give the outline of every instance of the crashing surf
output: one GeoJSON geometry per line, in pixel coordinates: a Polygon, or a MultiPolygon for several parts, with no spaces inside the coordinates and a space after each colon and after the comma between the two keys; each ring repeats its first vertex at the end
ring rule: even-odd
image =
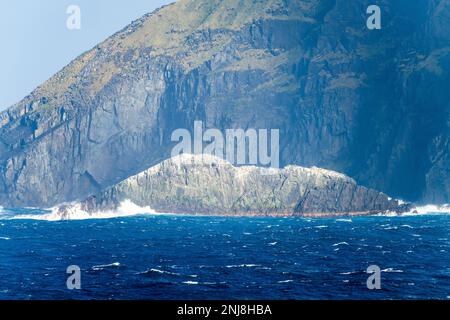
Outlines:
{"type": "MultiPolygon", "coordinates": [[[[0,206],[0,220],[32,220],[55,221],[87,220],[92,219],[108,219],[130,217],[142,215],[163,215],[164,213],[158,212],[148,206],[143,207],[137,205],[129,199],[121,202],[117,209],[99,210],[91,212],[84,207],[82,203],[78,202],[60,205],[49,209],[30,208],[14,209],[5,208],[0,206]]],[[[391,212],[387,212],[376,214],[376,216],[385,216],[389,217],[431,215],[450,214],[450,204],[440,205],[429,204],[421,206],[414,206],[408,211],[403,213],[391,212]]],[[[324,226],[316,226],[316,228],[320,228],[324,226]]],[[[343,219],[339,219],[336,221],[343,221],[343,219]]],[[[170,213],[164,214],[169,215],[170,213]]]]}
{"type": "Polygon", "coordinates": [[[140,215],[157,214],[157,212],[149,207],[141,207],[137,205],[129,200],[124,200],[116,210],[108,210],[92,212],[88,212],[82,207],[81,203],[73,203],[55,207],[48,209],[43,209],[38,212],[17,214],[18,209],[12,209],[8,210],[4,209],[0,211],[0,219],[9,220],[31,220],[54,221],[64,221],[96,219],[107,219],[128,217],[140,215]]]}

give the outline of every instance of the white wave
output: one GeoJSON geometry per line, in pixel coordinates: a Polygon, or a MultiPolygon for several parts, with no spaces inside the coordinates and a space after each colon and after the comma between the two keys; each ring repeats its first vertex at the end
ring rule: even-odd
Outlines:
{"type": "Polygon", "coordinates": [[[350,245],[346,242],[338,242],[340,243],[336,243],[331,246],[334,246],[347,245],[347,246],[350,245]]]}
{"type": "Polygon", "coordinates": [[[119,267],[122,265],[118,262],[114,262],[114,263],[103,265],[101,265],[93,266],[92,269],[93,270],[97,271],[102,270],[109,267],[119,267]]]}
{"type": "Polygon", "coordinates": [[[405,212],[400,214],[398,213],[389,211],[378,214],[377,216],[391,217],[412,216],[426,215],[439,214],[450,214],[450,206],[449,204],[439,205],[431,204],[427,204],[429,205],[417,206],[413,207],[409,212],[405,212]]]}
{"type": "Polygon", "coordinates": [[[413,208],[410,212],[406,213],[411,215],[437,213],[444,214],[450,214],[450,205],[448,204],[443,205],[439,205],[427,204],[429,205],[420,206],[413,208]]]}
{"type": "Polygon", "coordinates": [[[381,272],[394,273],[403,273],[403,270],[391,268],[387,268],[382,270],[381,271],[381,272]]]}
{"type": "MultiPolygon", "coordinates": [[[[141,272],[135,273],[138,275],[148,275],[153,273],[160,274],[168,275],[173,276],[185,276],[183,274],[167,271],[155,268],[151,268],[151,269],[141,272]]],[[[193,275],[185,275],[188,277],[192,278],[196,278],[199,276],[195,274],[191,274],[193,275]]]]}
{"type": "Polygon", "coordinates": [[[6,237],[0,237],[0,240],[9,240],[12,238],[6,237]]]}
{"type": "Polygon", "coordinates": [[[240,265],[227,265],[226,268],[249,268],[260,267],[260,265],[254,264],[242,264],[240,265]]]}
{"type": "Polygon", "coordinates": [[[88,212],[83,209],[81,203],[75,203],[69,204],[61,213],[60,207],[55,207],[50,209],[50,213],[36,214],[21,214],[8,217],[11,220],[36,220],[55,221],[76,220],[99,219],[106,219],[127,217],[145,214],[158,214],[157,212],[149,207],[141,207],[129,200],[124,200],[116,210],[108,210],[93,212],[88,212]]]}
{"type": "Polygon", "coordinates": [[[352,219],[348,219],[340,218],[341,219],[336,219],[337,222],[353,222],[352,219]]]}
{"type": "Polygon", "coordinates": [[[180,276],[180,274],[178,273],[171,272],[158,269],[154,268],[153,268],[146,271],[138,273],[139,274],[148,274],[152,273],[165,274],[176,276],[180,276]]]}

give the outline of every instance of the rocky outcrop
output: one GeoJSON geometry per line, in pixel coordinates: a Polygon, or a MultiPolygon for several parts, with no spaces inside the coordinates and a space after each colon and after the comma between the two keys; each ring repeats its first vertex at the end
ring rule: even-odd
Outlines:
{"type": "Polygon", "coordinates": [[[441,203],[450,202],[450,103],[450,35],[449,0],[412,1],[408,0],[377,0],[382,10],[382,30],[369,31],[366,27],[366,8],[373,1],[323,0],[271,0],[249,1],[227,0],[181,0],[143,17],[79,57],[20,102],[0,115],[0,204],[7,206],[48,206],[93,195],[170,157],[170,134],[177,128],[192,129],[195,120],[202,120],[207,128],[280,129],[281,165],[317,166],[345,173],[361,184],[407,200],[441,203]]]}
{"type": "Polygon", "coordinates": [[[118,210],[122,203],[130,201],[141,207],[149,207],[158,212],[168,213],[215,214],[298,215],[315,214],[319,216],[324,213],[345,215],[356,214],[373,214],[387,211],[400,213],[410,209],[409,205],[401,205],[398,201],[388,198],[385,194],[357,185],[353,179],[335,172],[317,168],[306,168],[295,166],[289,166],[283,169],[270,169],[254,167],[235,167],[220,158],[207,155],[181,155],[168,160],[125,180],[104,192],[74,205],[63,205],[56,211],[62,217],[74,207],[80,211],[92,213],[118,210]]]}

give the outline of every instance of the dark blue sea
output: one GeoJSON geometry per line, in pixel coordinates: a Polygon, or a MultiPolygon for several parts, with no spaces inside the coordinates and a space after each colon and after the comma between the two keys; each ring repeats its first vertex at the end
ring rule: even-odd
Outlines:
{"type": "Polygon", "coordinates": [[[55,222],[32,220],[0,220],[0,299],[450,299],[450,215],[431,215],[400,217],[366,217],[333,219],[279,218],[242,218],[145,215],[123,218],[55,222]],[[71,264],[81,268],[81,290],[69,290],[66,286],[67,274],[66,269],[71,264]],[[381,290],[368,290],[366,282],[370,275],[366,271],[370,265],[378,265],[381,271],[381,290]]]}

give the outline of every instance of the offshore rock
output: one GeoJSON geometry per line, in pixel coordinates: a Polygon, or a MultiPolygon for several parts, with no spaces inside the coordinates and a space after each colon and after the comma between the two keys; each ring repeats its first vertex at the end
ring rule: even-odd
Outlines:
{"type": "Polygon", "coordinates": [[[161,213],[218,214],[233,215],[311,215],[323,216],[323,214],[348,215],[364,215],[391,212],[401,213],[411,210],[410,205],[404,205],[382,193],[357,185],[354,180],[342,174],[318,168],[305,168],[297,166],[291,166],[281,169],[250,167],[235,167],[225,160],[208,155],[181,155],[165,161],[123,181],[111,188],[80,203],[60,206],[57,211],[62,216],[74,209],[89,213],[117,211],[123,202],[130,202],[141,207],[147,207],[161,213]]]}

